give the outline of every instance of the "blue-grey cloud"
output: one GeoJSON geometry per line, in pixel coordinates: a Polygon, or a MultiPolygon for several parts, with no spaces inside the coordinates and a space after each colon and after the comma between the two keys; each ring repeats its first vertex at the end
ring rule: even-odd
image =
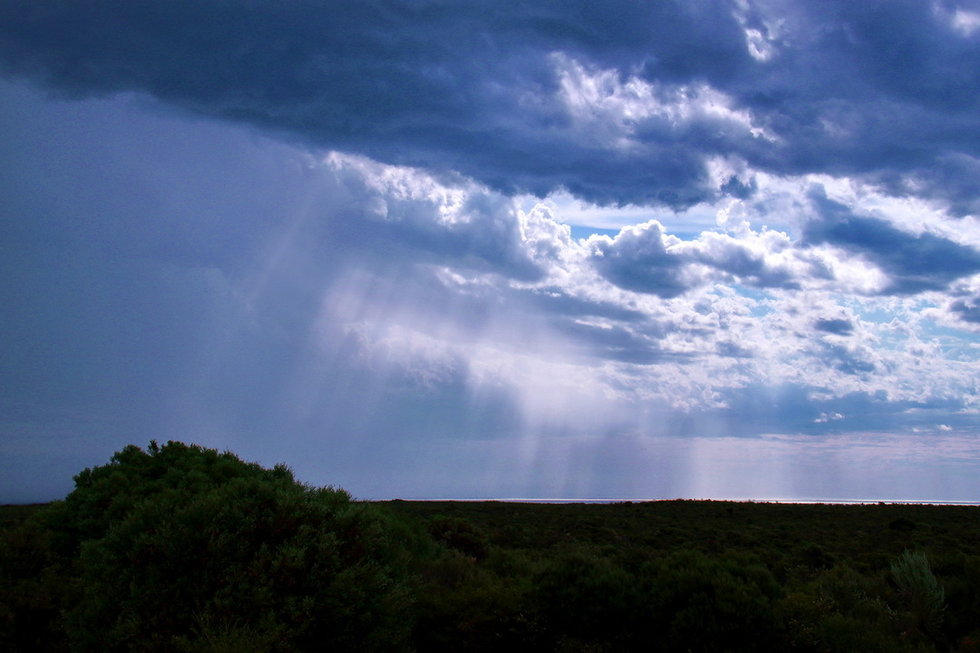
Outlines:
{"type": "Polygon", "coordinates": [[[564,316],[583,317],[598,317],[607,318],[625,323],[633,323],[647,320],[647,316],[641,311],[629,308],[616,303],[604,300],[589,300],[571,295],[565,290],[555,287],[544,287],[526,291],[529,296],[528,301],[538,308],[564,316]]]}
{"type": "Polygon", "coordinates": [[[906,294],[947,288],[952,281],[980,272],[980,252],[976,249],[930,233],[912,234],[898,229],[882,219],[854,215],[848,207],[827,197],[822,188],[815,188],[809,195],[820,215],[805,226],[804,241],[811,244],[831,244],[868,259],[888,275],[889,281],[882,293],[906,294]]]}
{"type": "Polygon", "coordinates": [[[451,200],[427,195],[431,181],[419,182],[407,171],[403,178],[393,182],[372,178],[371,165],[340,158],[336,164],[338,192],[345,200],[333,198],[320,216],[324,233],[330,231],[330,239],[343,242],[346,250],[358,250],[363,257],[376,257],[387,263],[429,262],[491,272],[526,281],[541,279],[542,271],[522,245],[519,225],[513,207],[504,197],[489,193],[469,193],[458,206],[451,205],[451,200]]]}
{"type": "Polygon", "coordinates": [[[752,358],[754,355],[751,349],[735,342],[729,341],[717,341],[716,350],[719,356],[734,358],[752,358]]]}
{"type": "Polygon", "coordinates": [[[952,301],[950,305],[950,310],[956,314],[962,321],[973,323],[980,323],[980,294],[973,294],[975,295],[958,298],[952,301]]]}
{"type": "Polygon", "coordinates": [[[648,333],[639,332],[620,326],[596,326],[572,320],[560,320],[555,322],[555,326],[558,331],[584,346],[589,356],[603,360],[610,360],[642,365],[646,365],[659,362],[690,362],[693,358],[688,354],[666,351],[658,344],[658,338],[652,336],[648,333]]]}
{"type": "Polygon", "coordinates": [[[817,435],[822,433],[897,432],[910,432],[917,428],[933,429],[938,421],[946,421],[960,429],[972,429],[976,418],[963,412],[964,404],[959,399],[937,398],[922,401],[896,400],[883,391],[869,392],[856,391],[829,399],[813,398],[813,388],[803,384],[783,384],[775,386],[749,384],[725,392],[726,408],[696,410],[674,416],[674,422],[666,427],[669,433],[693,435],[751,437],[763,433],[791,433],[817,435]]]}
{"type": "Polygon", "coordinates": [[[876,365],[859,352],[838,343],[822,342],[819,347],[821,359],[830,363],[839,371],[849,375],[862,376],[876,371],[876,365]]]}
{"type": "Polygon", "coordinates": [[[766,247],[779,251],[792,248],[786,237],[778,237],[775,243],[764,243],[756,247],[733,237],[710,232],[702,233],[697,240],[685,241],[666,233],[660,223],[653,221],[639,225],[625,228],[613,238],[606,236],[594,236],[587,241],[591,251],[591,262],[600,274],[615,285],[628,290],[656,295],[663,298],[673,298],[712,281],[733,281],[749,287],[761,288],[800,289],[800,275],[811,271],[813,264],[803,261],[802,265],[790,266],[786,260],[776,262],[767,258],[774,253],[766,247]]]}
{"type": "Polygon", "coordinates": [[[668,251],[668,237],[658,222],[651,222],[625,229],[613,239],[605,236],[593,237],[593,263],[603,276],[616,285],[628,290],[653,294],[666,298],[677,297],[702,281],[695,275],[685,275],[687,260],[682,256],[668,251]]]}
{"type": "MultiPolygon", "coordinates": [[[[739,283],[758,288],[772,288],[795,289],[800,287],[799,280],[793,270],[783,266],[777,266],[766,260],[767,251],[754,251],[744,243],[734,238],[722,236],[709,232],[702,235],[701,240],[687,250],[685,255],[690,261],[702,264],[735,278],[739,283]]],[[[789,243],[785,241],[782,246],[788,247],[789,243]]]]}
{"type": "Polygon", "coordinates": [[[849,319],[829,318],[819,318],[815,321],[814,326],[817,330],[837,335],[848,335],[852,333],[855,325],[849,319]]]}
{"type": "MultiPolygon", "coordinates": [[[[953,21],[957,3],[932,4],[912,1],[855,3],[839,2],[808,4],[782,2],[754,4],[754,26],[763,33],[772,28],[778,32],[769,66],[760,66],[756,80],[739,79],[740,95],[762,110],[768,124],[793,145],[761,152],[761,159],[780,157],[772,165],[799,172],[819,170],[839,174],[862,174],[887,177],[894,172],[914,178],[934,178],[933,165],[958,152],[977,159],[977,135],[963,130],[975,120],[978,98],[971,90],[980,80],[976,61],[980,53],[976,31],[959,32],[953,21]]],[[[961,172],[945,179],[958,187],[970,177],[961,172]]]]}
{"type": "Polygon", "coordinates": [[[716,187],[707,174],[706,157],[735,155],[760,168],[780,173],[824,172],[860,175],[902,193],[901,179],[923,181],[912,186],[948,200],[957,212],[972,210],[978,141],[980,62],[977,33],[957,31],[953,7],[919,2],[819,3],[698,1],[681,3],[579,2],[501,6],[491,2],[355,2],[229,3],[100,1],[83,3],[13,0],[0,6],[0,65],[10,73],[29,76],[72,96],[139,90],[189,110],[257,125],[311,144],[365,154],[381,161],[459,171],[506,193],[530,192],[542,195],[560,188],[599,203],[662,203],[679,208],[724,194],[741,197],[752,191],[752,182],[729,178],[716,187]],[[612,73],[580,117],[565,102],[567,75],[574,64],[587,74],[612,73]],[[598,102],[621,99],[612,86],[632,78],[648,85],[650,96],[638,101],[650,110],[602,114],[598,102]],[[616,148],[594,135],[608,129],[624,130],[632,147],[616,148]],[[656,106],[684,106],[684,111],[668,118],[656,106]],[[933,176],[937,165],[945,169],[942,185],[933,176]],[[727,103],[727,113],[705,108],[727,103]]]}

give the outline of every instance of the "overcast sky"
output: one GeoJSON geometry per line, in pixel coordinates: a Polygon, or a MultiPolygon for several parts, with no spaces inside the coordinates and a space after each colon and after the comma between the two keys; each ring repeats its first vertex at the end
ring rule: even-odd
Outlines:
{"type": "Polygon", "coordinates": [[[339,485],[361,498],[735,498],[980,500],[980,2],[973,0],[647,2],[440,0],[435,1],[5,1],[0,14],[0,503],[64,497],[81,468],[102,463],[121,446],[176,439],[228,450],[266,465],[285,461],[308,483],[339,485]]]}

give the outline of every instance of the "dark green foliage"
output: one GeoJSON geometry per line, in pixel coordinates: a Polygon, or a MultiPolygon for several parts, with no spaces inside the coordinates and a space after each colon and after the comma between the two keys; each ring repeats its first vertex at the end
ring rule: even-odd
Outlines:
{"type": "Polygon", "coordinates": [[[833,556],[829,554],[819,545],[810,543],[805,546],[802,557],[805,565],[812,570],[818,570],[829,569],[833,567],[835,560],[833,556]]]}
{"type": "Polygon", "coordinates": [[[563,644],[562,648],[568,648],[572,642],[596,650],[621,650],[635,627],[640,592],[638,584],[623,568],[610,560],[586,551],[572,551],[558,554],[535,578],[534,600],[547,638],[557,644],[563,644]]]}
{"type": "Polygon", "coordinates": [[[542,635],[551,648],[560,650],[631,651],[771,651],[780,635],[773,619],[772,603],[779,593],[779,586],[766,568],[753,560],[739,560],[726,556],[715,558],[691,551],[679,551],[658,559],[646,561],[633,571],[612,559],[584,549],[559,554],[537,576],[533,595],[541,620],[542,635]]]}
{"type": "Polygon", "coordinates": [[[914,627],[933,638],[941,638],[941,628],[946,608],[945,591],[931,570],[927,557],[921,552],[904,551],[892,564],[890,568],[892,579],[895,585],[900,605],[908,614],[914,627]]]}
{"type": "Polygon", "coordinates": [[[430,534],[439,542],[450,548],[458,551],[477,560],[482,560],[487,556],[489,549],[485,534],[477,527],[462,519],[454,517],[437,517],[429,521],[428,528],[430,534]]]}
{"type": "Polygon", "coordinates": [[[441,573],[423,577],[421,614],[415,640],[418,650],[651,651],[801,651],[812,652],[973,650],[980,621],[980,509],[974,507],[793,505],[674,501],[614,505],[404,502],[386,504],[397,514],[439,524],[450,518],[469,522],[485,539],[490,553],[483,562],[459,553],[441,567],[441,573]],[[926,622],[917,622],[896,584],[890,568],[906,549],[928,551],[936,579],[946,590],[946,608],[939,632],[931,636],[926,622]],[[499,633],[520,633],[502,646],[476,645],[499,633]],[[913,529],[890,527],[897,518],[916,523],[913,529]],[[441,634],[438,647],[422,635],[436,630],[441,634]],[[440,627],[432,629],[437,614],[440,627]]]}
{"type": "Polygon", "coordinates": [[[455,550],[448,550],[425,565],[416,606],[413,642],[419,651],[457,652],[528,651],[541,650],[533,645],[536,635],[533,621],[528,613],[527,597],[530,586],[528,573],[505,572],[492,561],[493,553],[483,565],[455,550]]]}
{"type": "MultiPolygon", "coordinates": [[[[76,477],[76,488],[64,502],[63,517],[49,537],[64,539],[62,549],[72,557],[67,584],[76,588],[70,595],[63,593],[59,617],[72,651],[242,650],[285,651],[308,650],[395,650],[406,647],[408,630],[398,615],[410,595],[396,561],[398,544],[391,541],[382,517],[369,507],[352,503],[345,491],[308,488],[296,482],[285,466],[267,470],[224,453],[173,442],[144,451],[132,445],[117,453],[108,465],[84,471],[76,477]]],[[[18,633],[28,626],[18,622],[18,633]]]]}
{"type": "Polygon", "coordinates": [[[917,650],[908,640],[907,634],[902,632],[897,614],[884,600],[887,590],[886,584],[877,577],[863,576],[847,565],[838,565],[832,569],[823,571],[811,581],[800,587],[786,597],[778,607],[779,617],[785,625],[794,649],[809,651],[875,651],[880,652],[917,650]]]}
{"type": "Polygon", "coordinates": [[[889,523],[889,527],[894,530],[899,531],[913,531],[916,527],[913,521],[903,518],[899,518],[894,520],[889,523]]]}
{"type": "Polygon", "coordinates": [[[303,487],[283,465],[268,470],[225,453],[172,442],[162,447],[126,447],[106,465],[81,472],[67,500],[42,507],[0,508],[0,651],[452,651],[679,652],[694,651],[905,652],[948,651],[980,653],[980,509],[972,507],[791,505],[677,501],[605,505],[426,502],[356,503],[343,490],[303,487]]]}
{"type": "Polygon", "coordinates": [[[709,557],[696,552],[678,551],[655,564],[648,598],[651,645],[656,645],[656,638],[662,638],[661,651],[769,651],[778,642],[779,634],[774,620],[772,606],[780,591],[776,581],[764,566],[752,560],[738,560],[727,556],[709,557]]]}
{"type": "Polygon", "coordinates": [[[64,541],[56,527],[63,517],[63,503],[56,502],[7,527],[0,542],[0,648],[15,651],[58,651],[67,649],[61,621],[61,607],[72,594],[72,586],[69,580],[69,561],[58,552],[64,548],[64,541]]]}

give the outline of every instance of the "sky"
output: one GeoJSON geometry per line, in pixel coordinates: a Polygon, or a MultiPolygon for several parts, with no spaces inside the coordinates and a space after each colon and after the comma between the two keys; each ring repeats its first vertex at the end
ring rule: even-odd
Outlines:
{"type": "Polygon", "coordinates": [[[454,0],[167,0],[6,0],[0,11],[0,502],[46,501],[69,493],[73,475],[127,445],[174,439],[229,451],[266,465],[284,461],[304,483],[344,487],[358,498],[657,499],[666,498],[980,501],[980,2],[961,0],[593,2],[454,0]]]}

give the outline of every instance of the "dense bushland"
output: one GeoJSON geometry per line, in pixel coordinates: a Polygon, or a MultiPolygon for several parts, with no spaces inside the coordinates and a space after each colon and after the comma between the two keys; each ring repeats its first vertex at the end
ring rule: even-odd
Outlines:
{"type": "Polygon", "coordinates": [[[0,511],[0,649],[15,651],[578,651],[980,651],[980,509],[974,507],[789,505],[683,501],[586,505],[443,502],[356,503],[341,489],[305,487],[282,465],[268,470],[227,453],[171,442],[162,447],[126,447],[103,466],[82,471],[66,500],[35,508],[7,507],[0,511]]]}
{"type": "Polygon", "coordinates": [[[367,505],[353,503],[343,490],[310,488],[297,483],[284,465],[267,470],[229,454],[173,442],[159,448],[153,443],[146,452],[132,445],[115,454],[109,464],[76,475],[76,489],[62,502],[51,505],[6,534],[1,572],[5,588],[2,618],[4,644],[15,650],[142,651],[184,650],[197,651],[397,650],[409,648],[409,626],[401,616],[411,605],[407,549],[384,515],[367,505]]]}

